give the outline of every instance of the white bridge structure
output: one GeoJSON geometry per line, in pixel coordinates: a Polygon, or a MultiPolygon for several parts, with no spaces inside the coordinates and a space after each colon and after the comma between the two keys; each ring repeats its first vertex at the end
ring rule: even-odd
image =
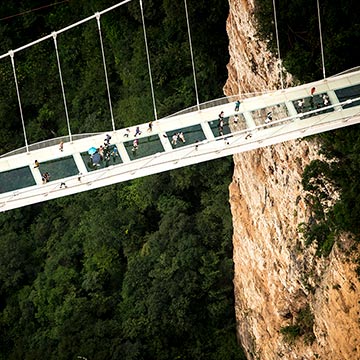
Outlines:
{"type": "Polygon", "coordinates": [[[239,110],[235,112],[235,98],[226,98],[201,105],[162,119],[154,120],[151,130],[148,124],[141,124],[127,129],[111,130],[107,133],[87,134],[79,136],[66,137],[50,140],[29,146],[1,156],[0,161],[0,212],[4,211],[138,178],[251,150],[359,123],[360,119],[360,70],[354,69],[341,74],[308,84],[266,93],[257,96],[242,98],[239,110]],[[100,152],[107,134],[110,136],[110,158],[94,161],[88,150],[100,152]],[[185,142],[173,142],[173,135],[182,132],[185,137],[185,142]],[[44,183],[41,176],[47,171],[50,175],[50,181],[44,183]],[[224,111],[224,123],[220,125],[219,114],[224,111]],[[133,140],[138,139],[138,149],[133,148],[133,140]],[[62,150],[58,147],[61,141],[64,141],[62,150]],[[141,133],[135,136],[137,126],[141,133]],[[118,151],[117,155],[113,152],[115,145],[118,151]],[[35,168],[35,160],[40,164],[35,168]]]}
{"type": "Polygon", "coordinates": [[[152,78],[143,7],[143,0],[139,0],[154,112],[152,126],[140,124],[127,129],[116,129],[112,108],[111,99],[101,27],[101,16],[133,1],[123,1],[80,21],[0,56],[0,60],[8,57],[11,61],[25,141],[25,147],[0,156],[0,213],[9,210],[125,181],[223,157],[355,124],[360,123],[360,69],[353,69],[333,77],[326,77],[323,57],[323,80],[295,87],[249,96],[244,94],[212,101],[204,104],[199,103],[186,0],[184,2],[197,106],[158,120],[152,78]],[[106,133],[72,135],[57,40],[64,32],[93,20],[97,22],[112,128],[106,133]],[[15,60],[18,53],[42,41],[53,41],[55,51],[68,130],[69,135],[35,144],[28,144],[19,88],[15,60]],[[174,134],[184,134],[185,141],[175,140],[174,134]],[[108,134],[111,138],[109,146],[105,146],[104,140],[108,134]],[[236,99],[242,101],[238,109],[234,108],[236,99]],[[47,173],[50,181],[43,181],[47,173]],[[223,119],[218,118],[223,111],[223,119]],[[134,140],[139,143],[134,148],[134,140]]]}

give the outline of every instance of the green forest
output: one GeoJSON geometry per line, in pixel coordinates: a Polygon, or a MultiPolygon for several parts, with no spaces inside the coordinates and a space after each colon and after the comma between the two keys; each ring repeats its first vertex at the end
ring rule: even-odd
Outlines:
{"type": "MultiPolygon", "coordinates": [[[[228,186],[232,180],[233,160],[229,157],[15,210],[0,214],[0,359],[157,359],[212,359],[217,360],[246,359],[236,338],[234,309],[232,245],[232,222],[228,200],[228,186]]],[[[132,1],[100,17],[116,128],[122,128],[154,119],[139,1],[132,1]]],[[[158,116],[162,117],[196,104],[184,2],[167,0],[143,0],[144,12],[158,116]]],[[[111,125],[97,25],[95,19],[57,36],[58,45],[73,133],[108,131],[111,125]]],[[[53,41],[49,39],[16,54],[15,59],[23,110],[29,143],[68,135],[53,41]]],[[[313,164],[304,177],[305,188],[314,178],[331,180],[341,192],[340,199],[331,211],[317,211],[316,226],[309,227],[309,241],[333,238],[338,231],[358,229],[359,207],[359,128],[353,127],[321,135],[322,151],[335,166],[313,164]]],[[[30,0],[7,0],[0,3],[0,55],[75,23],[116,3],[108,0],[74,0],[49,2],[30,0]]],[[[228,46],[226,27],[229,5],[227,0],[187,1],[200,102],[222,97],[222,88],[227,78],[228,46]]],[[[305,0],[290,0],[277,3],[280,40],[284,66],[302,82],[321,79],[322,74],[316,4],[305,0]]],[[[357,65],[360,31],[358,2],[347,0],[339,3],[321,1],[325,62],[329,76],[357,65]]],[[[11,63],[7,58],[0,60],[0,154],[25,146],[11,63]]],[[[269,40],[269,47],[276,53],[272,0],[256,0],[260,35],[269,40]]],[[[317,188],[308,188],[316,195],[317,188]]]]}

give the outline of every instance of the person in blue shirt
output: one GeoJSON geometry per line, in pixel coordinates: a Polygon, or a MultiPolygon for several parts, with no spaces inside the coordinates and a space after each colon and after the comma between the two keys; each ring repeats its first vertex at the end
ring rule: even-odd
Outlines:
{"type": "Polygon", "coordinates": [[[117,148],[115,145],[111,152],[111,154],[114,164],[116,160],[116,157],[119,157],[119,153],[117,148]]]}
{"type": "Polygon", "coordinates": [[[235,104],[235,112],[238,112],[239,110],[240,105],[240,103],[241,105],[240,100],[237,100],[235,104]]]}
{"type": "Polygon", "coordinates": [[[135,132],[134,137],[138,136],[136,135],[141,135],[141,132],[139,126],[137,126],[135,132]]]}

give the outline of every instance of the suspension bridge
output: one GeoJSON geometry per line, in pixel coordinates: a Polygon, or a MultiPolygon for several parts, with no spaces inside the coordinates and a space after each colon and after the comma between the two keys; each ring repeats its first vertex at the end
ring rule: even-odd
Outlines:
{"type": "MultiPolygon", "coordinates": [[[[259,148],[359,123],[360,119],[360,69],[353,69],[344,73],[300,86],[268,92],[257,96],[244,97],[227,97],[202,104],[197,100],[197,106],[158,120],[154,103],[154,121],[116,130],[111,110],[112,128],[107,132],[75,135],[71,134],[64,88],[61,80],[62,91],[69,132],[68,136],[28,145],[16,75],[14,56],[16,52],[34,44],[35,42],[0,56],[0,58],[10,57],[12,63],[24,133],[25,147],[0,156],[0,208],[1,212],[130,180],[259,148]],[[236,100],[240,100],[240,105],[236,104],[236,100]]],[[[84,20],[97,19],[100,37],[100,12],[84,20]]],[[[62,30],[39,40],[53,39],[56,48],[56,35],[62,30]]],[[[111,104],[108,82],[106,80],[110,108],[111,104]]],[[[60,60],[57,52],[59,73],[61,78],[60,60]]],[[[104,69],[106,77],[106,63],[103,50],[104,69]]],[[[151,68],[148,56],[149,75],[151,75],[151,68]]],[[[144,36],[146,45],[146,33],[144,25],[144,36]]],[[[151,84],[152,94],[154,99],[154,92],[151,84]]],[[[81,22],[71,26],[78,26],[81,22]]],[[[194,71],[195,89],[196,83],[194,71]]]]}

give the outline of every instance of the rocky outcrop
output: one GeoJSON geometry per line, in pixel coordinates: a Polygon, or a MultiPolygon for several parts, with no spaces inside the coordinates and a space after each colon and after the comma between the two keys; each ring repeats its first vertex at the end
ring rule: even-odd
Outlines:
{"type": "MultiPolygon", "coordinates": [[[[354,248],[352,240],[344,235],[338,242],[327,259],[322,259],[315,256],[316,249],[305,247],[297,226],[307,220],[309,215],[301,182],[302,170],[311,160],[318,157],[317,144],[306,140],[298,140],[239,154],[234,156],[235,167],[233,180],[230,186],[230,202],[234,228],[233,240],[235,272],[234,281],[238,338],[245,350],[249,359],[337,359],[360,359],[359,297],[358,292],[360,286],[352,263],[349,259],[354,248]],[[300,336],[292,336],[300,321],[310,326],[300,336]]],[[[250,0],[229,0],[230,12],[227,23],[230,59],[228,66],[229,78],[223,89],[227,96],[278,88],[281,84],[277,59],[267,51],[266,46],[256,35],[256,26],[253,14],[254,2],[250,0]]],[[[288,87],[292,80],[289,74],[283,74],[283,83],[288,87]]]]}
{"type": "Polygon", "coordinates": [[[292,81],[291,75],[287,74],[280,75],[280,62],[266,49],[266,44],[259,39],[256,34],[255,18],[253,14],[254,4],[254,0],[229,0],[230,12],[227,21],[227,30],[229,38],[229,48],[230,60],[228,66],[228,79],[225,85],[224,90],[225,94],[231,94],[233,95],[250,93],[264,90],[277,89],[281,88],[281,78],[285,87],[290,85],[292,81]]]}

